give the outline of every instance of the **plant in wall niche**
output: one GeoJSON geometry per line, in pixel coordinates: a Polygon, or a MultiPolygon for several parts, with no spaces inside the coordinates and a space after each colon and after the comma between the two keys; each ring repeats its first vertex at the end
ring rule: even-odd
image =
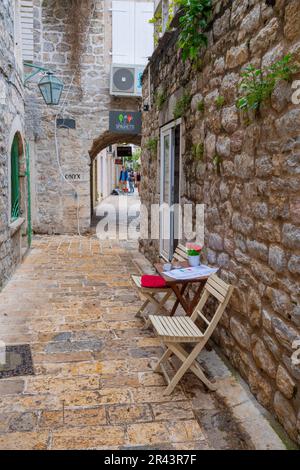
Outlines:
{"type": "Polygon", "coordinates": [[[202,58],[201,60],[198,56],[192,63],[192,68],[195,70],[199,72],[201,72],[203,68],[203,63],[202,58]]]}
{"type": "Polygon", "coordinates": [[[192,154],[193,158],[201,161],[203,159],[204,151],[204,144],[201,142],[197,143],[199,144],[193,144],[192,149],[192,154]]]}
{"type": "Polygon", "coordinates": [[[199,51],[202,47],[207,45],[207,37],[203,31],[207,28],[209,19],[210,19],[212,12],[212,0],[176,0],[176,4],[182,10],[182,14],[179,19],[179,29],[178,46],[182,52],[182,58],[185,62],[188,58],[193,62],[197,57],[199,51]]]}
{"type": "Polygon", "coordinates": [[[253,65],[249,65],[241,75],[242,77],[240,88],[242,95],[238,100],[236,104],[237,108],[243,110],[259,110],[261,103],[262,103],[270,98],[274,90],[277,83],[282,80],[290,81],[292,77],[299,69],[296,65],[292,63],[292,55],[288,54],[278,61],[264,70],[255,68],[253,65]]]}
{"type": "Polygon", "coordinates": [[[221,109],[224,105],[225,104],[225,100],[224,96],[219,95],[216,99],[215,102],[215,103],[217,107],[217,108],[221,109]]]}
{"type": "Polygon", "coordinates": [[[176,104],[175,105],[173,113],[174,119],[177,119],[186,113],[189,108],[191,101],[192,97],[191,96],[188,92],[185,92],[181,98],[177,100],[176,104]]]}
{"type": "Polygon", "coordinates": [[[145,145],[147,150],[149,151],[152,156],[156,155],[157,150],[157,146],[158,140],[155,136],[154,138],[149,138],[145,145]]]}
{"type": "Polygon", "coordinates": [[[213,158],[213,164],[215,168],[218,175],[222,174],[221,173],[222,159],[222,158],[219,154],[215,154],[213,158]]]}
{"type": "Polygon", "coordinates": [[[155,99],[155,103],[158,109],[158,110],[162,110],[163,106],[167,99],[167,96],[165,91],[160,91],[156,93],[155,99]]]}
{"type": "Polygon", "coordinates": [[[197,105],[197,110],[200,112],[204,112],[205,107],[204,100],[202,100],[198,102],[197,105]]]}

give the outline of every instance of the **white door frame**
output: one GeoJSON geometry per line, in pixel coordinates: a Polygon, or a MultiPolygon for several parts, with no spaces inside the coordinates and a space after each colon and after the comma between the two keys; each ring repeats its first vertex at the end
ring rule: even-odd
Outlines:
{"type": "MultiPolygon", "coordinates": [[[[169,154],[169,190],[168,199],[170,204],[172,197],[172,188],[174,185],[174,148],[173,130],[176,126],[181,124],[181,118],[171,122],[161,128],[160,133],[160,205],[163,204],[164,188],[164,152],[164,137],[168,134],[170,143],[169,154]]],[[[171,237],[173,233],[171,233],[171,223],[170,226],[170,234],[169,253],[165,253],[163,246],[163,240],[161,236],[163,220],[163,214],[160,210],[160,227],[159,225],[160,241],[159,245],[160,247],[160,256],[164,259],[168,261],[172,255],[171,250],[171,237]]],[[[181,155],[182,143],[181,134],[182,130],[180,126],[180,131],[179,168],[180,168],[179,175],[179,201],[180,199],[181,177],[181,155]]],[[[174,226],[172,231],[173,232],[174,226]]]]}

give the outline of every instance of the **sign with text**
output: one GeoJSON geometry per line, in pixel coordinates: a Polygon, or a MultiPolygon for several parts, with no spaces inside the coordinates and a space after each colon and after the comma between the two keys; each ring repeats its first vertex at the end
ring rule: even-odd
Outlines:
{"type": "Polygon", "coordinates": [[[81,179],[81,174],[79,173],[68,173],[64,175],[64,176],[66,180],[75,181],[80,181],[81,179]]]}
{"type": "Polygon", "coordinates": [[[141,134],[141,112],[119,111],[109,111],[109,131],[126,134],[141,134]]]}
{"type": "Polygon", "coordinates": [[[122,158],[117,158],[119,159],[115,159],[114,162],[116,165],[123,165],[123,161],[122,158]]]}
{"type": "Polygon", "coordinates": [[[117,146],[117,157],[132,157],[132,147],[130,146],[117,146]]]}

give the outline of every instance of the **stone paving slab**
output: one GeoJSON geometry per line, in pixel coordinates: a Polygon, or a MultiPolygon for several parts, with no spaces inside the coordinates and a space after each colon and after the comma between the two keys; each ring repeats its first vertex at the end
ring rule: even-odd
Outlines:
{"type": "Polygon", "coordinates": [[[208,372],[217,379],[220,391],[209,394],[193,375],[188,374],[170,397],[162,396],[165,385],[162,377],[152,371],[151,365],[161,355],[162,347],[152,331],[143,329],[143,321],[134,316],[142,302],[130,281],[130,274],[143,270],[151,273],[152,267],[137,250],[135,243],[101,242],[95,237],[57,236],[44,236],[34,238],[32,250],[0,295],[0,339],[10,344],[30,344],[34,368],[34,375],[4,379],[0,379],[0,449],[229,449],[284,448],[282,443],[219,357],[212,352],[204,352],[203,361],[208,372]]]}

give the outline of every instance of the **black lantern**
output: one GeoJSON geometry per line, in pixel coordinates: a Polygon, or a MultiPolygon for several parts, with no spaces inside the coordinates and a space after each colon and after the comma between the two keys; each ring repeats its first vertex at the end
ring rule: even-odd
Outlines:
{"type": "Polygon", "coordinates": [[[49,105],[58,105],[59,103],[63,88],[63,82],[57,78],[52,72],[48,71],[38,84],[38,86],[46,104],[49,105]]]}

